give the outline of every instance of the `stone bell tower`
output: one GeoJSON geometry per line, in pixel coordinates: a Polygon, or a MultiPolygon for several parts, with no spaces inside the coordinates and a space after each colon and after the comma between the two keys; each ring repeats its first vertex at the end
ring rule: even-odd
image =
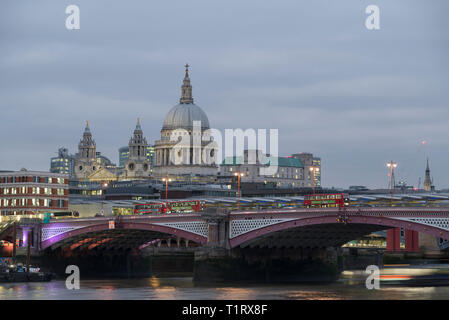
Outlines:
{"type": "Polygon", "coordinates": [[[93,172],[97,171],[100,167],[96,157],[96,144],[93,139],[92,134],[90,130],[88,121],[86,121],[86,126],[84,131],[83,136],[79,143],[78,148],[78,152],[77,157],[75,161],[74,171],[74,175],[77,180],[86,180],[93,172]]]}
{"type": "Polygon", "coordinates": [[[138,117],[136,127],[132,136],[129,142],[129,156],[124,168],[125,178],[137,179],[135,178],[148,178],[151,172],[150,168],[150,164],[147,158],[147,150],[148,144],[146,139],[143,135],[143,132],[140,124],[140,120],[138,117]]]}

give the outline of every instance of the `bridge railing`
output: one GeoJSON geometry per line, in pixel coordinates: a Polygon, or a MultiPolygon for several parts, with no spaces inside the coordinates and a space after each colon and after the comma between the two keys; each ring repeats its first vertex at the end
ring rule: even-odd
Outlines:
{"type": "Polygon", "coordinates": [[[400,217],[402,216],[406,217],[415,216],[426,216],[449,217],[449,208],[410,208],[404,207],[396,208],[392,207],[388,208],[363,208],[345,207],[343,208],[309,208],[287,209],[276,209],[252,211],[237,211],[231,212],[231,216],[236,215],[249,216],[256,215],[267,215],[267,214],[275,216],[277,214],[297,214],[313,216],[334,215],[354,215],[377,216],[375,217],[384,216],[400,217]]]}
{"type": "Polygon", "coordinates": [[[15,221],[19,222],[23,219],[37,219],[41,220],[43,219],[43,215],[41,214],[33,214],[29,215],[12,215],[0,216],[0,224],[2,223],[13,222],[15,221]]]}
{"type": "Polygon", "coordinates": [[[4,224],[8,223],[12,221],[20,221],[20,217],[18,216],[0,216],[0,224],[4,224]]]}
{"type": "Polygon", "coordinates": [[[349,215],[355,215],[378,216],[392,216],[396,217],[425,216],[434,216],[449,217],[449,209],[419,208],[406,208],[402,207],[400,208],[368,208],[360,209],[352,208],[339,211],[342,213],[349,215]]]}

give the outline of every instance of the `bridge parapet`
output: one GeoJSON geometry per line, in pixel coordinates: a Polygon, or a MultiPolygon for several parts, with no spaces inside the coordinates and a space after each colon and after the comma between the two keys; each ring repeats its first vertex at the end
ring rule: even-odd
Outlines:
{"type": "Polygon", "coordinates": [[[23,217],[18,221],[18,225],[21,226],[34,226],[38,225],[42,223],[42,220],[38,218],[29,218],[23,217]]]}

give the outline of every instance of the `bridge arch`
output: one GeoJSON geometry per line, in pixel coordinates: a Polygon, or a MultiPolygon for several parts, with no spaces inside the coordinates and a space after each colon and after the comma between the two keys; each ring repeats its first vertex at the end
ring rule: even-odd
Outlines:
{"type": "MultiPolygon", "coordinates": [[[[114,229],[109,229],[109,221],[99,223],[92,225],[78,227],[62,232],[56,234],[42,241],[39,249],[44,250],[58,243],[68,239],[98,232],[113,230],[137,230],[161,233],[167,235],[179,237],[196,243],[203,244],[207,243],[207,237],[191,232],[168,226],[150,223],[128,222],[122,222],[116,225],[114,229]]],[[[59,228],[56,225],[55,228],[59,228]]]]}
{"type": "MultiPolygon", "coordinates": [[[[257,241],[257,239],[269,236],[269,235],[280,232],[309,226],[328,225],[345,225],[344,223],[336,221],[341,216],[337,214],[331,214],[333,215],[328,215],[309,217],[303,217],[289,220],[287,219],[281,222],[264,226],[241,234],[229,239],[230,247],[233,248],[244,245],[245,243],[257,241]]],[[[393,228],[401,228],[424,233],[437,237],[449,240],[449,230],[409,220],[405,220],[393,217],[361,215],[348,215],[346,225],[367,225],[385,227],[384,229],[393,228]]]]}

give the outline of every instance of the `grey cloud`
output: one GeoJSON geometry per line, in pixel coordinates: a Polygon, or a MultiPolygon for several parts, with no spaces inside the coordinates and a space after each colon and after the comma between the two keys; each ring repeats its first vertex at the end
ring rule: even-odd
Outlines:
{"type": "Polygon", "coordinates": [[[381,9],[381,31],[369,32],[364,27],[364,8],[372,2],[363,0],[337,1],[236,1],[207,1],[203,0],[159,2],[137,1],[123,2],[76,0],[81,10],[81,30],[72,32],[65,29],[65,7],[74,1],[24,1],[4,0],[0,13],[0,101],[1,118],[0,169],[19,169],[23,167],[48,171],[50,157],[63,145],[75,152],[85,121],[89,118],[98,149],[117,163],[117,149],[127,143],[137,117],[141,117],[144,132],[149,141],[157,140],[165,113],[178,102],[184,62],[192,65],[191,77],[195,102],[206,111],[212,126],[219,128],[280,128],[280,153],[311,151],[323,157],[324,185],[344,186],[355,184],[384,187],[387,183],[386,160],[399,161],[398,176],[416,185],[419,176],[423,174],[426,156],[430,156],[432,173],[438,187],[449,187],[447,129],[449,93],[446,88],[449,78],[447,51],[449,47],[448,22],[444,15],[449,6],[445,0],[435,1],[430,5],[420,0],[376,1],[381,9]],[[423,138],[429,143],[423,148],[418,145],[423,138]]]}

